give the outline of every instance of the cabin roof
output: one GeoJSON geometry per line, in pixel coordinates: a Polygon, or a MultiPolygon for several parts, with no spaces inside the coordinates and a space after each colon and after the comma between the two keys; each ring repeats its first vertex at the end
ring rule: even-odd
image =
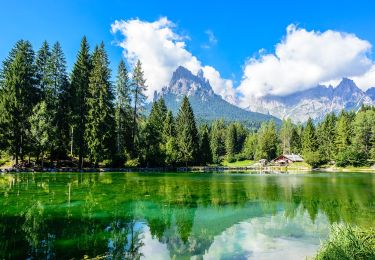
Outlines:
{"type": "Polygon", "coordinates": [[[282,155],[281,155],[274,159],[274,161],[278,160],[282,160],[282,158],[285,158],[291,161],[296,162],[302,162],[303,160],[303,159],[300,155],[294,154],[284,154],[282,155]]]}

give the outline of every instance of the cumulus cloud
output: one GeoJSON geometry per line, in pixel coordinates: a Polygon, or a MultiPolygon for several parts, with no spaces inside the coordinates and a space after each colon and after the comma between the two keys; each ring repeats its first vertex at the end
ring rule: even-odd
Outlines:
{"type": "Polygon", "coordinates": [[[146,79],[146,83],[149,87],[147,93],[150,101],[154,91],[160,91],[162,87],[168,84],[174,70],[180,65],[185,67],[195,74],[202,68],[205,77],[209,80],[213,88],[214,92],[225,97],[230,94],[234,94],[233,85],[232,81],[221,78],[220,73],[214,68],[210,66],[204,66],[186,47],[187,36],[176,33],[176,25],[165,17],[163,17],[158,20],[153,22],[144,21],[137,19],[123,20],[115,21],[111,26],[111,30],[112,34],[119,33],[124,37],[118,44],[123,48],[125,57],[130,64],[134,66],[137,60],[140,59],[142,63],[146,79]]]}
{"type": "Polygon", "coordinates": [[[276,95],[281,96],[308,89],[324,82],[331,82],[346,77],[361,79],[360,87],[361,85],[364,89],[369,82],[374,80],[373,74],[362,77],[371,68],[373,63],[369,57],[371,45],[368,41],[359,38],[353,34],[344,33],[330,30],[324,32],[310,31],[296,26],[292,24],[287,27],[285,38],[275,46],[275,53],[266,53],[262,49],[257,57],[251,58],[245,63],[243,77],[239,87],[237,89],[241,96],[243,105],[253,96],[276,95]]]}

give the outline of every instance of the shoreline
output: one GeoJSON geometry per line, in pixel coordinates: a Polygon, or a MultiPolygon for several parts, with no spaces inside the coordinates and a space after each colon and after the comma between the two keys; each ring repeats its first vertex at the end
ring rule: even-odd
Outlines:
{"type": "Polygon", "coordinates": [[[323,172],[331,173],[348,172],[362,172],[375,173],[375,168],[370,167],[368,168],[317,168],[313,169],[304,167],[270,166],[263,167],[255,166],[190,166],[186,167],[143,167],[121,168],[84,168],[82,169],[74,168],[20,168],[8,167],[0,168],[0,173],[11,173],[34,172],[49,172],[53,173],[64,172],[193,172],[197,173],[212,172],[252,172],[269,174],[280,173],[292,173],[323,172]]]}

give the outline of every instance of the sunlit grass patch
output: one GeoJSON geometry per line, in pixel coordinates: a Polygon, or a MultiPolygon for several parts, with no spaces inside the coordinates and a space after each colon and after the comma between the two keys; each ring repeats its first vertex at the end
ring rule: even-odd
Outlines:
{"type": "Polygon", "coordinates": [[[375,229],[373,228],[366,229],[357,227],[352,227],[348,225],[335,225],[331,227],[331,228],[329,237],[327,241],[323,243],[323,244],[315,258],[316,260],[345,259],[357,259],[375,259],[375,229]]]}

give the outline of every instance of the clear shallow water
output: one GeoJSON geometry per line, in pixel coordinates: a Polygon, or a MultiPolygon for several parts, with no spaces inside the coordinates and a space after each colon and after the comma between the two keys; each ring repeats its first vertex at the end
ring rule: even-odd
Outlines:
{"type": "Polygon", "coordinates": [[[307,256],[313,256],[321,243],[327,236],[329,225],[335,221],[371,227],[375,225],[375,175],[370,173],[271,175],[175,173],[26,173],[11,175],[0,175],[0,259],[48,258],[65,259],[102,256],[106,259],[132,258],[161,259],[179,258],[230,259],[281,259],[303,259],[307,256]]]}

